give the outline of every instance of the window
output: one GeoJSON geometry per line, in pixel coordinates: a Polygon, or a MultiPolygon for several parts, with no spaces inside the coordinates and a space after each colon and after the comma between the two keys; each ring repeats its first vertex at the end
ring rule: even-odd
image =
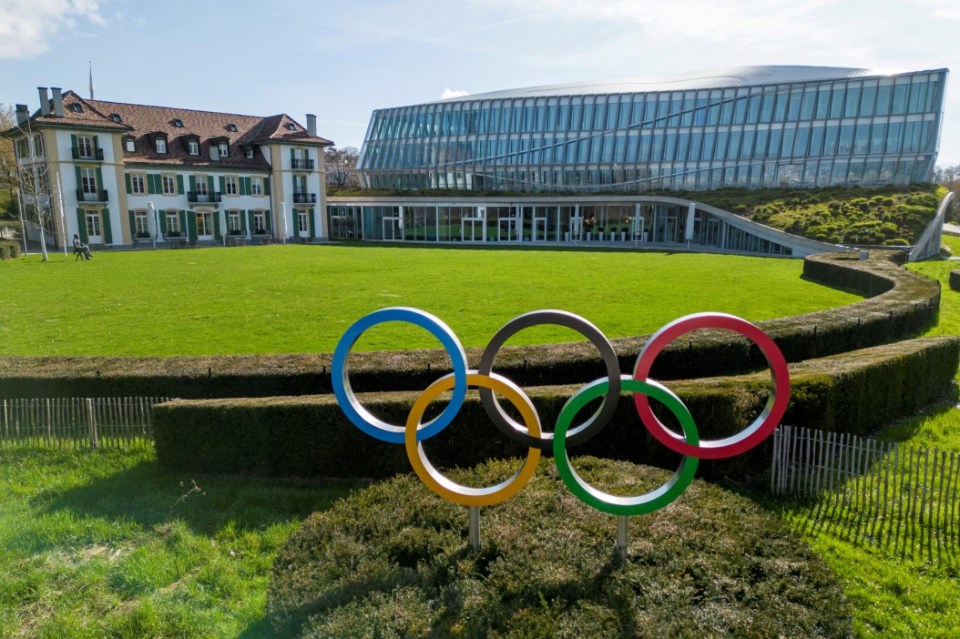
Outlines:
{"type": "Polygon", "coordinates": [[[232,123],[228,124],[227,123],[226,129],[231,132],[238,132],[238,129],[236,125],[232,123]]]}
{"type": "Polygon", "coordinates": [[[36,156],[44,156],[44,147],[42,135],[38,134],[34,136],[33,142],[34,152],[36,156]]]}
{"type": "Polygon", "coordinates": [[[81,182],[81,189],[84,194],[93,194],[97,193],[97,189],[96,170],[91,168],[80,168],[81,182]]]}
{"type": "Polygon", "coordinates": [[[231,210],[227,212],[227,222],[228,232],[231,234],[239,234],[242,232],[240,215],[239,211],[231,210]]]}
{"type": "Polygon", "coordinates": [[[122,123],[122,118],[119,114],[115,113],[114,113],[110,115],[110,117],[114,122],[118,123],[122,123]]]}
{"type": "Polygon", "coordinates": [[[145,176],[141,174],[132,174],[130,179],[131,185],[131,194],[142,194],[146,193],[145,184],[145,176]]]}
{"type": "Polygon", "coordinates": [[[166,226],[168,235],[180,235],[180,219],[178,213],[175,211],[168,211],[166,214],[166,226]]]}
{"type": "Polygon", "coordinates": [[[209,238],[213,236],[213,230],[212,215],[208,212],[196,212],[196,225],[198,238],[209,238]]]}
{"type": "Polygon", "coordinates": [[[127,152],[133,153],[135,150],[135,141],[132,137],[125,138],[125,147],[127,152]]]}
{"type": "Polygon", "coordinates": [[[19,138],[16,142],[16,151],[17,157],[22,159],[30,157],[29,143],[27,138],[19,138]]]}
{"type": "Polygon", "coordinates": [[[225,191],[227,195],[238,195],[238,181],[237,177],[226,177],[225,182],[225,191]]]}
{"type": "Polygon", "coordinates": [[[259,234],[266,234],[265,215],[264,211],[255,211],[253,215],[254,223],[254,233],[259,234]]]}
{"type": "Polygon", "coordinates": [[[287,123],[285,126],[286,129],[290,131],[296,131],[297,129],[296,125],[295,125],[291,123],[287,123]]]}
{"type": "Polygon", "coordinates": [[[78,158],[85,159],[89,159],[94,157],[93,141],[91,137],[87,136],[77,136],[77,142],[78,158]]]}
{"type": "Polygon", "coordinates": [[[161,137],[157,137],[154,141],[155,151],[159,154],[166,154],[167,150],[166,139],[161,137]]]}
{"type": "Polygon", "coordinates": [[[250,191],[251,195],[263,195],[263,179],[258,177],[252,177],[250,185],[250,191]]]}
{"type": "Polygon", "coordinates": [[[195,191],[197,195],[201,195],[205,196],[208,194],[207,181],[204,176],[196,176],[195,181],[195,191]]]}
{"type": "Polygon", "coordinates": [[[228,143],[224,142],[220,142],[218,147],[219,149],[219,154],[220,158],[225,158],[229,156],[229,147],[228,143]]]}
{"type": "Polygon", "coordinates": [[[134,229],[136,237],[144,238],[150,236],[147,213],[146,211],[136,211],[135,214],[135,229],[134,229]]]}
{"type": "Polygon", "coordinates": [[[199,155],[200,151],[198,142],[194,140],[191,140],[187,142],[188,152],[191,155],[199,155]]]}
{"type": "Polygon", "coordinates": [[[184,126],[182,120],[178,118],[176,118],[172,120],[172,125],[177,128],[183,128],[184,126]]]}
{"type": "Polygon", "coordinates": [[[254,157],[254,151],[253,147],[247,147],[245,150],[245,155],[247,159],[253,159],[254,157]]]}
{"type": "Polygon", "coordinates": [[[74,103],[70,105],[72,111],[76,113],[83,113],[83,108],[81,104],[79,103],[74,103]]]}
{"type": "Polygon", "coordinates": [[[175,178],[173,175],[162,175],[161,177],[162,193],[166,195],[177,195],[177,188],[175,178]]]}
{"type": "Polygon", "coordinates": [[[303,210],[298,210],[297,213],[298,226],[298,230],[301,234],[305,234],[309,233],[309,229],[308,212],[303,210]]]}

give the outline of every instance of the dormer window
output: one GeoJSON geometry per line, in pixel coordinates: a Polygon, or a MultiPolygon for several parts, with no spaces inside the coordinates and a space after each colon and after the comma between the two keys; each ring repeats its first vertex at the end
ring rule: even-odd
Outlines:
{"type": "Polygon", "coordinates": [[[220,158],[225,158],[229,156],[229,146],[227,142],[220,142],[218,146],[219,154],[220,158]]]}
{"type": "Polygon", "coordinates": [[[296,131],[297,129],[296,125],[295,125],[291,123],[287,123],[285,126],[286,129],[290,131],[296,131]]]}
{"type": "Polygon", "coordinates": [[[72,103],[70,106],[72,111],[76,113],[83,113],[83,109],[82,104],[78,103],[72,103]]]}
{"type": "Polygon", "coordinates": [[[245,157],[248,159],[253,159],[254,157],[254,150],[252,146],[248,146],[245,150],[245,157]]]}
{"type": "Polygon", "coordinates": [[[118,113],[114,113],[110,115],[111,120],[112,120],[116,123],[122,123],[122,118],[118,113]]]}
{"type": "Polygon", "coordinates": [[[155,152],[159,154],[167,154],[167,148],[166,139],[161,137],[156,137],[154,140],[154,144],[155,152]]]}
{"type": "Polygon", "coordinates": [[[135,152],[135,140],[131,137],[127,137],[124,142],[126,152],[132,153],[135,152]]]}
{"type": "Polygon", "coordinates": [[[199,143],[195,140],[187,140],[187,146],[188,154],[196,156],[200,154],[199,143]]]}
{"type": "Polygon", "coordinates": [[[185,126],[184,125],[181,119],[177,118],[176,118],[172,120],[172,125],[177,128],[182,128],[185,126]]]}
{"type": "Polygon", "coordinates": [[[236,125],[232,123],[228,124],[227,123],[226,129],[231,132],[238,132],[238,129],[236,125]]]}

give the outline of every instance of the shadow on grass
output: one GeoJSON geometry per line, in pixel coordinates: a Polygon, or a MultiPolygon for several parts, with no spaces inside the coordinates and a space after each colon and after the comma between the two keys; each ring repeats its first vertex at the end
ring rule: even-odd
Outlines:
{"type": "Polygon", "coordinates": [[[210,535],[229,524],[238,532],[263,529],[275,524],[302,518],[317,510],[325,510],[337,499],[347,494],[360,483],[282,480],[239,476],[210,476],[167,469],[155,461],[144,461],[130,468],[105,477],[93,479],[80,486],[61,491],[44,491],[33,499],[34,504],[46,512],[69,511],[76,515],[130,520],[146,527],[155,527],[175,520],[184,522],[196,533],[210,535]]]}

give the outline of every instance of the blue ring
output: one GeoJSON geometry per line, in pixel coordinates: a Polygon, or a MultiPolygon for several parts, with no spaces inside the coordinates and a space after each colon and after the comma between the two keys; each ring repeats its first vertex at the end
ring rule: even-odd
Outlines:
{"type": "Polygon", "coordinates": [[[417,433],[417,441],[423,441],[439,433],[451,423],[463,404],[467,393],[467,374],[468,366],[465,351],[453,331],[441,320],[435,316],[419,309],[406,307],[391,307],[372,312],[358,320],[343,334],[334,351],[331,369],[331,381],[334,393],[343,412],[350,421],[368,435],[388,443],[403,444],[405,426],[389,424],[375,417],[361,405],[352,391],[346,367],[346,362],[352,348],[364,331],[378,324],[393,321],[406,322],[427,330],[440,341],[450,357],[455,381],[450,402],[439,416],[422,426],[417,433]]]}

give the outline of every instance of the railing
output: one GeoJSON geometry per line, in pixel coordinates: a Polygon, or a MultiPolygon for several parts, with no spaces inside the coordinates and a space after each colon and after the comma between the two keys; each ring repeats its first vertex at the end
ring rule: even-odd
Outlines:
{"type": "Polygon", "coordinates": [[[315,160],[309,159],[292,158],[292,169],[296,169],[313,170],[315,166],[314,161],[315,160]]]}
{"type": "Polygon", "coordinates": [[[78,201],[83,202],[108,202],[108,192],[105,190],[100,190],[93,192],[88,192],[81,190],[76,191],[78,201]]]}
{"type": "Polygon", "coordinates": [[[312,204],[316,203],[317,199],[317,195],[314,193],[293,193],[293,200],[295,204],[312,204]]]}
{"type": "Polygon", "coordinates": [[[53,398],[0,400],[0,447],[12,447],[21,445],[84,448],[121,448],[129,444],[153,441],[151,405],[169,400],[165,398],[134,397],[130,398],[53,398]]]}
{"type": "Polygon", "coordinates": [[[960,453],[933,448],[904,446],[843,433],[835,433],[780,425],[774,435],[771,475],[771,493],[817,498],[812,526],[841,532],[864,543],[933,561],[941,561],[946,557],[960,558],[960,453]]]}
{"type": "Polygon", "coordinates": [[[92,152],[81,152],[81,149],[72,146],[72,156],[74,160],[104,161],[104,156],[103,149],[97,148],[93,149],[92,152]]]}
{"type": "Polygon", "coordinates": [[[221,203],[221,192],[207,193],[199,193],[195,191],[187,191],[188,203],[221,203]]]}

